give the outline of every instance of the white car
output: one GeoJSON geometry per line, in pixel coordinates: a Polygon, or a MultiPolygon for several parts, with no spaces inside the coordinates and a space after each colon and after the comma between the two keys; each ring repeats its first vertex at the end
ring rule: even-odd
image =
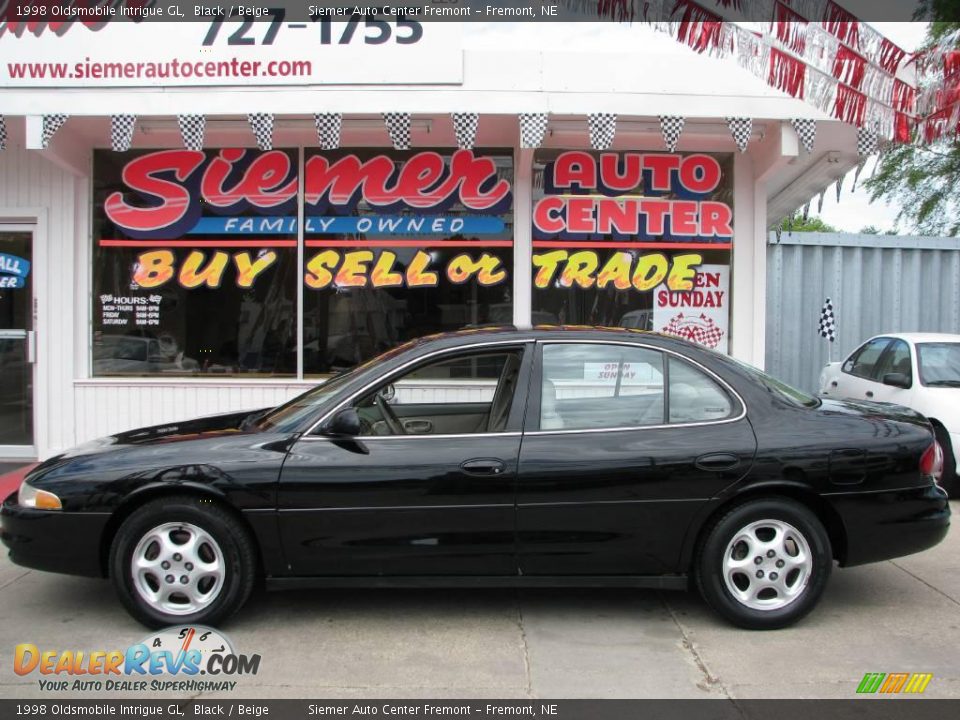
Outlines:
{"type": "Polygon", "coordinates": [[[927,417],[933,425],[944,456],[943,486],[953,495],[960,493],[956,463],[957,451],[960,447],[960,335],[925,333],[891,333],[871,338],[851,353],[845,360],[828,364],[820,374],[820,394],[826,397],[876,401],[893,403],[913,409],[927,417]]]}

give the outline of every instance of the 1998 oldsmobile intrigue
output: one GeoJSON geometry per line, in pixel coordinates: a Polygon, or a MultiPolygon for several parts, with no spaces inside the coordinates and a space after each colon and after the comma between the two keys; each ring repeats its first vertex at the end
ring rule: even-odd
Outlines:
{"type": "Polygon", "coordinates": [[[950,510],[938,481],[943,457],[928,421],[908,409],[875,403],[820,401],[734,360],[673,338],[624,330],[571,328],[503,329],[466,331],[417,340],[332,379],[277,409],[210,418],[122,433],[76,449],[37,466],[2,507],[2,538],[14,563],[45,570],[111,578],[125,607],[148,626],[220,622],[241,607],[261,577],[270,587],[444,585],[505,586],[590,585],[683,588],[695,585],[713,608],[738,626],[761,629],[783,627],[810,612],[824,590],[834,562],[849,567],[931,548],[947,534],[950,510]]]}

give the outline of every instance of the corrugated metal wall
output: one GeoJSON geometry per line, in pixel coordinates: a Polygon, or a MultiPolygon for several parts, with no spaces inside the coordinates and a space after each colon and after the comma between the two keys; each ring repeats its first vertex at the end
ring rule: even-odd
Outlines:
{"type": "Polygon", "coordinates": [[[912,331],[960,333],[960,239],[808,233],[783,233],[780,244],[772,234],[767,254],[767,308],[766,371],[804,390],[816,392],[820,370],[828,361],[829,343],[817,334],[820,311],[826,297],[832,298],[837,325],[837,339],[832,348],[832,360],[840,360],[870,336],[887,332],[912,331]]]}

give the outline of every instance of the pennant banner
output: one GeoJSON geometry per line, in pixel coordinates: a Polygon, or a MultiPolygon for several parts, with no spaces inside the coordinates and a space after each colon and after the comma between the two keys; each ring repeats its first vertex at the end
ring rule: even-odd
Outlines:
{"type": "Polygon", "coordinates": [[[47,148],[51,139],[54,135],[65,123],[70,115],[64,114],[53,114],[51,115],[43,115],[42,120],[42,147],[47,148]]]}
{"type": "Polygon", "coordinates": [[[798,136],[801,144],[808,153],[812,153],[814,148],[817,126],[816,120],[812,119],[798,118],[793,118],[791,123],[798,136]]]}
{"type": "Polygon", "coordinates": [[[588,115],[588,123],[591,146],[596,150],[605,150],[611,147],[615,138],[617,114],[599,113],[593,113],[588,115]]]}
{"type": "Polygon", "coordinates": [[[206,119],[204,115],[194,114],[178,115],[178,122],[183,142],[185,147],[190,150],[199,151],[203,149],[204,138],[206,119]]]}
{"type": "Polygon", "coordinates": [[[342,114],[338,113],[318,113],[314,115],[319,145],[321,149],[328,150],[335,150],[340,148],[342,122],[342,114]]]}
{"type": "Polygon", "coordinates": [[[3,115],[0,115],[0,151],[5,150],[7,141],[7,132],[5,122],[3,115]]]}
{"type": "Polygon", "coordinates": [[[411,141],[411,117],[409,113],[404,113],[393,112],[389,113],[384,113],[383,116],[389,136],[393,144],[394,149],[399,150],[409,150],[411,141]]]}
{"type": "Polygon", "coordinates": [[[545,113],[520,113],[519,120],[521,148],[528,149],[532,149],[539,148],[542,143],[545,136],[548,124],[548,115],[545,113]]]}
{"type": "Polygon", "coordinates": [[[452,118],[457,145],[461,149],[472,150],[475,145],[479,122],[479,113],[453,113],[452,118]]]}
{"type": "Polygon", "coordinates": [[[136,116],[127,114],[111,115],[111,146],[114,152],[124,152],[131,149],[136,120],[136,116]]]}
{"type": "Polygon", "coordinates": [[[660,116],[659,120],[662,134],[666,148],[670,153],[674,153],[685,124],[685,118],[678,116],[660,116]]]}
{"type": "Polygon", "coordinates": [[[274,115],[267,113],[254,113],[247,116],[252,131],[255,137],[258,148],[263,151],[267,151],[272,150],[273,144],[274,115]]]}
{"type": "Polygon", "coordinates": [[[750,138],[752,134],[752,119],[743,117],[728,117],[727,120],[732,136],[740,152],[745,152],[748,146],[750,138]]]}

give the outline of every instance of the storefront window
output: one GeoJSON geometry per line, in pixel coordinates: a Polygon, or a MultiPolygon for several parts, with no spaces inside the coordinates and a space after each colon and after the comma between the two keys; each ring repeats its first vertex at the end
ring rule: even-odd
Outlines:
{"type": "Polygon", "coordinates": [[[297,376],[298,294],[303,292],[303,374],[324,375],[351,367],[411,338],[465,327],[512,322],[513,253],[511,152],[477,153],[470,151],[305,151],[303,193],[299,192],[297,150],[166,150],[129,153],[95,152],[93,315],[92,365],[94,376],[137,375],[230,375],[297,376]],[[298,204],[303,202],[303,267],[298,267],[298,204]]]}
{"type": "Polygon", "coordinates": [[[512,229],[512,157],[509,152],[484,154],[464,150],[392,152],[355,150],[336,153],[309,150],[305,160],[304,374],[324,374],[357,364],[397,344],[414,337],[471,326],[512,323],[513,234],[512,229]]]}
{"type": "Polygon", "coordinates": [[[728,348],[730,265],[733,231],[732,190],[732,154],[609,153],[540,151],[535,162],[533,237],[533,323],[538,324],[575,324],[613,326],[668,332],[725,352],[728,348]]]}
{"type": "Polygon", "coordinates": [[[94,228],[92,369],[95,376],[138,375],[228,375],[289,376],[296,375],[297,283],[297,151],[291,150],[256,151],[252,150],[165,150],[129,153],[94,152],[94,228]]]}

